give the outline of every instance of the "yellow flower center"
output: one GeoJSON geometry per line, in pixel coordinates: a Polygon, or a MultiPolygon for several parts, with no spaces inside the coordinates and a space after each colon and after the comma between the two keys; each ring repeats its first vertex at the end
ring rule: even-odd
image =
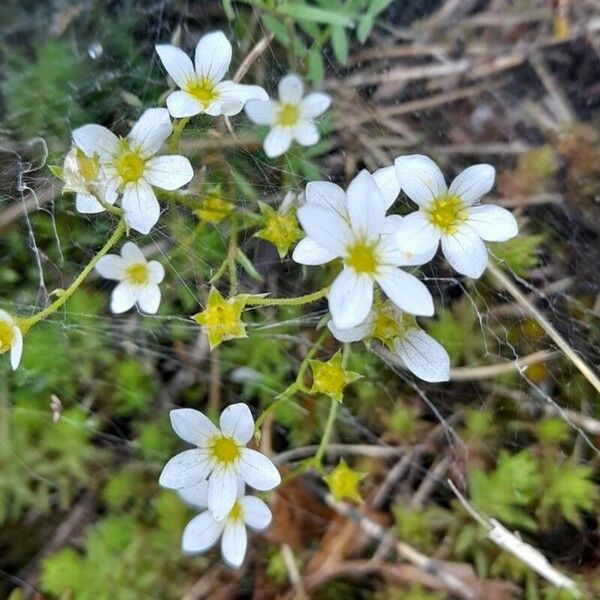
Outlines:
{"type": "Polygon", "coordinates": [[[299,119],[300,115],[300,111],[298,106],[294,104],[288,103],[284,103],[279,106],[277,113],[277,122],[280,126],[287,127],[292,127],[296,125],[299,119]]]}
{"type": "Polygon", "coordinates": [[[142,158],[138,152],[132,151],[127,148],[117,157],[116,166],[117,171],[125,183],[136,182],[142,177],[146,161],[142,158]]]}
{"type": "Polygon", "coordinates": [[[234,520],[239,520],[239,521],[243,520],[244,516],[244,512],[240,502],[236,501],[233,506],[229,514],[229,519],[234,520]]]}
{"type": "Polygon", "coordinates": [[[14,342],[14,332],[13,327],[8,323],[4,321],[0,321],[0,353],[8,351],[12,346],[14,342]]]}
{"type": "Polygon", "coordinates": [[[224,303],[207,308],[206,312],[205,325],[208,327],[221,327],[223,330],[228,331],[236,329],[239,324],[239,317],[235,307],[232,304],[224,303]]]}
{"type": "Polygon", "coordinates": [[[130,265],[126,269],[125,278],[128,283],[132,285],[140,286],[148,284],[149,279],[149,273],[148,268],[146,263],[135,263],[130,265]]]}
{"type": "Polygon", "coordinates": [[[461,199],[457,196],[444,195],[437,197],[431,205],[426,210],[428,217],[431,223],[445,234],[450,235],[456,232],[460,224],[466,221],[467,217],[467,211],[461,199]]]}
{"type": "Polygon", "coordinates": [[[381,309],[376,311],[376,315],[373,332],[373,336],[389,347],[391,347],[396,338],[403,337],[412,329],[416,328],[416,322],[413,316],[403,313],[399,313],[396,309],[386,304],[381,309]]]}
{"type": "Polygon", "coordinates": [[[346,266],[350,267],[355,270],[358,274],[369,274],[374,275],[378,267],[378,262],[375,250],[375,245],[370,245],[363,242],[358,242],[349,248],[345,262],[346,266]]]}
{"type": "Polygon", "coordinates": [[[97,178],[99,170],[99,162],[96,156],[91,158],[87,156],[78,148],[76,150],[77,164],[82,177],[86,181],[93,181],[97,178]]]}
{"type": "Polygon", "coordinates": [[[197,99],[203,106],[206,109],[210,104],[218,99],[219,93],[209,78],[205,77],[191,82],[187,85],[186,91],[197,99]]]}
{"type": "Polygon", "coordinates": [[[229,464],[237,460],[240,455],[240,448],[232,438],[224,436],[215,438],[210,448],[213,458],[220,463],[229,464]]]}

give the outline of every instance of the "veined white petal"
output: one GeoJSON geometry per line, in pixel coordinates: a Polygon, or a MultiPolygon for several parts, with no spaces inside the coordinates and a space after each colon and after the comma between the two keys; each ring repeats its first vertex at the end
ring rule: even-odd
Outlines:
{"type": "Polygon", "coordinates": [[[165,272],[163,265],[157,261],[149,261],[147,265],[149,276],[150,283],[154,284],[158,284],[162,282],[164,278],[165,272]]]}
{"type": "Polygon", "coordinates": [[[330,107],[332,99],[328,94],[320,92],[312,92],[300,101],[300,107],[304,116],[311,118],[316,118],[322,114],[330,107]]]}
{"type": "Polygon", "coordinates": [[[145,111],[133,127],[128,137],[131,147],[138,151],[141,155],[147,158],[157,153],[165,141],[171,134],[173,130],[169,112],[166,108],[150,108],[145,111]]]}
{"type": "Polygon", "coordinates": [[[484,240],[488,241],[503,242],[517,235],[518,233],[518,225],[512,213],[504,208],[492,205],[479,205],[470,207],[467,210],[468,215],[467,224],[484,240]]]}
{"type": "Polygon", "coordinates": [[[225,524],[221,544],[221,550],[224,561],[231,567],[238,568],[242,565],[245,555],[247,547],[247,532],[243,521],[238,519],[230,520],[228,519],[225,524]]]}
{"type": "Polygon", "coordinates": [[[247,444],[250,440],[254,432],[254,420],[247,404],[243,403],[236,403],[225,408],[221,414],[220,419],[220,427],[223,434],[234,438],[237,443],[243,445],[247,444]]]}
{"type": "Polygon", "coordinates": [[[336,258],[338,255],[322,247],[315,241],[309,237],[306,237],[299,241],[294,250],[292,255],[292,259],[299,264],[315,266],[324,264],[336,258]]]}
{"type": "Polygon", "coordinates": [[[308,120],[300,121],[294,130],[294,137],[299,144],[306,147],[314,145],[318,142],[320,137],[318,129],[312,121],[308,120]]]}
{"type": "Polygon", "coordinates": [[[207,498],[208,508],[216,520],[220,521],[227,516],[233,507],[237,498],[238,482],[238,477],[235,471],[232,467],[217,467],[211,474],[208,480],[208,489],[207,498]]]}
{"type": "Polygon", "coordinates": [[[249,101],[269,101],[269,94],[261,87],[257,85],[251,85],[238,83],[231,81],[221,81],[215,88],[221,100],[225,103],[231,101],[240,101],[244,104],[249,101]]]}
{"type": "Polygon", "coordinates": [[[121,282],[112,290],[110,308],[113,313],[118,314],[124,313],[133,307],[137,298],[135,290],[127,283],[121,282]]]}
{"type": "Polygon", "coordinates": [[[307,235],[315,241],[318,245],[337,256],[343,256],[349,243],[352,241],[352,233],[346,221],[337,213],[333,211],[311,203],[307,203],[298,209],[297,216],[299,221],[307,235]]]}
{"type": "Polygon", "coordinates": [[[373,239],[382,233],[385,215],[385,202],[380,190],[372,176],[367,170],[362,170],[351,182],[346,193],[348,214],[351,222],[353,231],[361,236],[366,236],[367,239],[373,239]]]}
{"type": "Polygon", "coordinates": [[[218,523],[214,518],[210,511],[204,511],[190,521],[184,530],[182,541],[182,551],[187,554],[197,554],[205,552],[211,548],[217,541],[223,532],[224,523],[218,523]]]}
{"type": "Polygon", "coordinates": [[[369,276],[356,274],[353,269],[344,268],[334,281],[328,294],[329,309],[335,326],[340,329],[348,329],[364,322],[371,310],[373,302],[373,281],[369,276]]]}
{"type": "Polygon", "coordinates": [[[432,202],[435,198],[444,194],[447,190],[445,181],[442,173],[437,165],[427,156],[414,154],[396,158],[395,162],[396,172],[401,188],[407,195],[412,200],[420,206],[425,206],[432,202]]]}
{"type": "Polygon", "coordinates": [[[415,211],[402,218],[402,221],[398,223],[395,233],[395,241],[398,248],[401,252],[413,255],[425,254],[433,256],[439,244],[440,238],[440,232],[429,220],[423,211],[415,211]]]}
{"type": "Polygon", "coordinates": [[[345,329],[337,328],[332,319],[327,324],[328,328],[337,340],[344,343],[348,343],[360,341],[371,335],[373,331],[374,321],[374,315],[371,311],[365,320],[365,321],[353,327],[345,329]]]}
{"type": "Polygon", "coordinates": [[[270,125],[275,122],[276,116],[276,105],[274,101],[270,100],[265,101],[255,100],[249,100],[245,106],[245,111],[249,119],[253,122],[260,125],[270,125]]]}
{"type": "Polygon", "coordinates": [[[118,137],[105,127],[95,124],[88,124],[74,130],[72,135],[74,144],[80,148],[89,158],[97,154],[102,162],[111,158],[118,153],[119,147],[119,141],[118,137]]]}
{"type": "Polygon", "coordinates": [[[263,143],[263,147],[266,155],[270,158],[275,158],[285,153],[290,147],[292,140],[292,133],[288,128],[274,127],[268,133],[263,143]]]}
{"type": "Polygon", "coordinates": [[[206,451],[199,449],[190,449],[176,455],[167,462],[161,473],[159,480],[159,484],[164,487],[171,489],[178,489],[185,488],[197,485],[207,477],[211,469],[211,463],[206,451]]]}
{"type": "Polygon", "coordinates": [[[148,234],[152,228],[158,221],[160,214],[160,207],[157,199],[150,185],[145,180],[141,179],[135,183],[131,183],[126,186],[121,202],[122,207],[125,213],[125,220],[129,227],[143,234],[148,234]]]}
{"type": "Polygon", "coordinates": [[[495,177],[495,168],[488,164],[479,164],[470,167],[461,172],[452,182],[449,188],[449,193],[460,197],[463,202],[468,205],[472,204],[478,200],[492,189],[495,177]]]}
{"type": "Polygon", "coordinates": [[[22,333],[20,329],[17,325],[13,325],[13,339],[10,352],[10,360],[12,369],[15,370],[17,369],[20,363],[22,355],[23,347],[23,337],[22,333]]]}
{"type": "Polygon", "coordinates": [[[95,196],[81,193],[76,193],[76,202],[75,206],[77,211],[82,214],[97,214],[105,211],[105,209],[100,203],[95,196]]]}
{"type": "Polygon", "coordinates": [[[314,181],[308,183],[306,187],[305,194],[307,203],[316,204],[335,211],[343,218],[347,218],[346,198],[346,194],[341,187],[333,183],[325,181],[314,181]]]}
{"type": "Polygon", "coordinates": [[[95,267],[96,272],[104,278],[119,281],[124,279],[126,265],[125,262],[121,256],[114,254],[109,254],[100,258],[95,267]]]}
{"type": "Polygon", "coordinates": [[[194,508],[202,510],[207,508],[208,480],[204,480],[194,486],[177,490],[177,493],[181,500],[188,505],[194,508]]]}
{"type": "Polygon", "coordinates": [[[281,79],[278,85],[279,100],[285,103],[290,103],[297,104],[301,101],[304,90],[304,86],[300,77],[294,73],[290,73],[281,79]]]}
{"type": "Polygon", "coordinates": [[[487,267],[488,261],[488,254],[485,245],[477,233],[466,224],[453,235],[442,237],[442,250],[445,257],[453,268],[458,272],[463,274],[469,277],[476,278],[480,277],[487,267]]]}
{"type": "Polygon", "coordinates": [[[190,182],[193,177],[193,170],[189,160],[183,156],[177,155],[168,155],[151,158],[146,164],[144,171],[144,177],[149,184],[167,190],[175,190],[180,188],[190,182]]]}
{"type": "Polygon", "coordinates": [[[231,44],[222,31],[216,31],[204,35],[200,39],[195,50],[195,66],[196,72],[199,77],[207,77],[214,84],[220,82],[228,70],[231,62],[232,54],[232,48],[231,44]]]}
{"type": "Polygon", "coordinates": [[[384,201],[384,206],[386,211],[390,208],[399,195],[401,190],[399,181],[396,173],[396,169],[394,165],[382,168],[377,170],[373,173],[373,177],[382,194],[384,201]]]}
{"type": "Polygon", "coordinates": [[[157,53],[164,67],[168,74],[178,87],[183,88],[187,85],[190,80],[195,80],[196,75],[192,61],[186,53],[179,48],[172,45],[162,44],[155,47],[157,53]]]}
{"type": "Polygon", "coordinates": [[[434,312],[433,299],[427,287],[417,278],[401,269],[393,267],[389,267],[381,270],[376,279],[383,290],[394,304],[404,311],[414,315],[425,316],[431,316],[434,312]]]}
{"type": "Polygon", "coordinates": [[[419,328],[414,328],[401,338],[397,338],[394,342],[394,352],[400,357],[407,368],[419,378],[429,382],[449,381],[449,373],[450,363],[448,354],[441,344],[419,328]]]}
{"type": "Polygon", "coordinates": [[[159,286],[154,284],[149,284],[137,290],[137,303],[139,307],[144,313],[151,314],[156,314],[160,305],[161,293],[159,286]]]}
{"type": "Polygon", "coordinates": [[[244,496],[240,501],[243,511],[245,523],[253,529],[260,531],[264,530],[270,525],[272,518],[271,511],[264,501],[254,496],[244,496]]]}
{"type": "Polygon", "coordinates": [[[185,118],[197,115],[203,112],[203,105],[199,100],[184,90],[178,90],[171,93],[167,98],[166,102],[169,113],[175,118],[185,118]]]}
{"type": "Polygon", "coordinates": [[[242,450],[239,468],[239,475],[247,484],[256,489],[262,491],[267,491],[272,489],[281,483],[281,477],[277,469],[268,457],[255,450],[244,448],[242,450]]]}
{"type": "Polygon", "coordinates": [[[219,434],[219,430],[206,415],[199,411],[188,408],[170,410],[170,419],[172,427],[175,432],[180,438],[189,443],[199,446],[206,446],[209,439],[219,434]]]}

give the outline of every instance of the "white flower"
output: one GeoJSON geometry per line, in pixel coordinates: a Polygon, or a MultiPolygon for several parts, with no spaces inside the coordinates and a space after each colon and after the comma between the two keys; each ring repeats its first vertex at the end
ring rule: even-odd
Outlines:
{"type": "Polygon", "coordinates": [[[152,186],[167,190],[175,190],[187,184],[193,178],[193,170],[187,158],[177,155],[154,156],[172,132],[172,124],[167,110],[163,108],[153,108],[145,111],[132,129],[127,138],[120,138],[104,127],[94,124],[84,125],[73,132],[74,143],[89,158],[97,157],[107,179],[109,188],[114,189],[123,194],[121,202],[127,224],[140,233],[147,234],[159,219],[160,207],[152,186]]]}
{"type": "Polygon", "coordinates": [[[0,354],[4,353],[10,350],[10,358],[12,369],[16,370],[20,363],[23,347],[23,336],[19,327],[11,315],[0,309],[0,354]]]}
{"type": "MultiPolygon", "coordinates": [[[[270,525],[272,518],[271,512],[267,505],[259,498],[244,494],[244,483],[238,479],[236,499],[233,506],[226,516],[218,522],[210,510],[205,510],[189,522],[184,531],[182,539],[182,550],[187,554],[197,554],[206,552],[221,538],[221,550],[223,558],[228,565],[235,568],[239,568],[243,562],[247,546],[247,536],[246,527],[259,531],[263,531],[270,525]]],[[[179,490],[178,493],[182,500],[194,508],[202,510],[208,508],[209,481],[202,481],[197,486],[179,490]]]]}
{"type": "Polygon", "coordinates": [[[192,409],[174,409],[170,414],[173,429],[182,439],[198,447],[185,451],[172,458],[165,466],[161,474],[159,482],[162,486],[173,489],[180,489],[196,485],[208,477],[208,491],[207,506],[217,521],[222,520],[232,509],[236,500],[238,477],[257,490],[266,491],[279,485],[281,478],[275,466],[268,458],[257,451],[245,447],[254,434],[254,421],[247,405],[239,403],[227,407],[220,416],[220,430],[203,413],[192,409]]]}
{"type": "Polygon", "coordinates": [[[399,311],[389,301],[380,305],[376,305],[364,322],[354,327],[346,329],[339,329],[331,320],[328,324],[328,328],[339,341],[347,343],[375,338],[379,340],[400,358],[405,367],[418,377],[429,382],[449,381],[450,358],[443,346],[419,327],[414,318],[399,311]]]}
{"type": "Polygon", "coordinates": [[[443,254],[455,270],[470,277],[477,278],[484,272],[488,262],[488,254],[484,241],[505,241],[518,234],[518,225],[510,212],[503,208],[491,205],[479,205],[478,200],[492,189],[496,170],[489,164],[479,164],[468,168],[458,175],[448,189],[440,169],[430,158],[422,155],[399,156],[394,162],[402,189],[410,199],[419,205],[419,210],[405,217],[397,232],[397,244],[401,250],[417,252],[435,251],[441,241],[443,254]]]}
{"type": "Polygon", "coordinates": [[[271,158],[279,156],[286,152],[294,139],[303,146],[312,146],[319,141],[319,132],[314,123],[314,119],[324,113],[329,107],[331,103],[331,98],[328,94],[317,92],[312,93],[303,98],[304,87],[301,79],[295,74],[289,74],[280,80],[278,87],[279,101],[270,100],[264,101],[251,101],[246,105],[245,110],[249,118],[254,122],[261,125],[269,125],[271,129],[264,141],[263,145],[266,155],[271,158]]]}
{"type": "Polygon", "coordinates": [[[195,66],[185,52],[173,45],[157,45],[156,50],[167,72],[180,89],[171,93],[167,98],[167,107],[172,116],[176,118],[190,117],[202,113],[213,116],[224,115],[229,116],[239,113],[247,101],[252,99],[267,100],[269,96],[264,89],[255,85],[244,85],[223,79],[229,68],[232,56],[232,46],[221,30],[204,35],[198,42],[195,52],[195,66]]]}
{"type": "Polygon", "coordinates": [[[132,242],[126,242],[121,249],[121,256],[114,254],[105,255],[97,263],[95,269],[103,278],[119,281],[118,285],[114,288],[111,298],[111,310],[115,313],[122,313],[128,310],[137,303],[140,309],[149,314],[156,314],[160,303],[161,293],[158,284],[162,282],[164,275],[164,268],[158,261],[147,262],[140,248],[132,242]]]}
{"type": "Polygon", "coordinates": [[[363,170],[351,182],[346,193],[337,185],[327,182],[311,182],[306,187],[306,204],[298,209],[298,218],[308,237],[302,240],[294,250],[293,259],[301,264],[320,265],[339,257],[343,260],[344,268],[334,281],[328,294],[329,308],[336,327],[346,329],[362,323],[370,312],[373,302],[373,285],[376,281],[392,301],[402,310],[415,315],[429,316],[433,314],[433,303],[431,295],[423,283],[412,275],[401,270],[399,266],[422,264],[432,257],[399,252],[392,236],[403,219],[397,215],[385,217],[385,213],[399,192],[398,187],[387,168],[374,176],[363,170]],[[389,182],[380,187],[377,183],[385,175],[389,182]]]}

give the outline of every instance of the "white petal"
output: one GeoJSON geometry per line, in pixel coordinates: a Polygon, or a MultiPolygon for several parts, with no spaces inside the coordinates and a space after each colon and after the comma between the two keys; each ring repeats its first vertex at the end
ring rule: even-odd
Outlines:
{"type": "Polygon", "coordinates": [[[191,487],[178,489],[177,493],[181,500],[188,505],[194,508],[202,510],[207,508],[208,480],[203,480],[197,485],[191,487]]]}
{"type": "Polygon", "coordinates": [[[131,146],[147,158],[157,153],[163,144],[171,134],[173,130],[169,112],[166,108],[152,108],[145,111],[133,127],[128,137],[131,146]]]}
{"type": "Polygon", "coordinates": [[[220,427],[223,434],[234,438],[237,443],[243,445],[247,444],[251,438],[254,432],[254,420],[247,404],[243,403],[236,403],[225,408],[221,414],[220,419],[220,427]]]}
{"type": "Polygon", "coordinates": [[[73,138],[74,144],[78,147],[90,158],[96,153],[102,161],[109,159],[117,153],[119,149],[119,141],[118,137],[105,127],[94,124],[89,124],[78,128],[73,131],[73,138]]]}
{"type": "Polygon", "coordinates": [[[422,282],[412,275],[398,268],[386,268],[376,277],[377,281],[392,302],[402,310],[414,315],[425,316],[431,316],[434,312],[433,299],[428,289],[422,282]]]}
{"type": "Polygon", "coordinates": [[[337,328],[331,319],[327,324],[328,328],[337,340],[344,343],[348,343],[360,341],[371,335],[373,331],[374,319],[373,312],[370,312],[364,322],[351,328],[343,329],[337,328]]]}
{"type": "Polygon", "coordinates": [[[223,81],[216,86],[215,90],[219,95],[219,99],[225,104],[235,101],[241,101],[243,106],[247,101],[266,101],[270,98],[267,93],[262,87],[255,85],[242,84],[231,81],[223,81]]]}
{"type": "Polygon", "coordinates": [[[320,246],[326,250],[339,256],[344,255],[347,246],[353,237],[346,221],[337,213],[333,211],[311,203],[308,203],[298,209],[297,216],[299,221],[307,235],[315,241],[320,246]]]}
{"type": "Polygon", "coordinates": [[[442,237],[442,250],[444,255],[450,264],[456,271],[469,277],[476,278],[480,277],[486,268],[488,263],[488,254],[485,245],[477,233],[468,226],[464,226],[457,233],[452,236],[446,236],[442,237]]]}
{"type": "Polygon", "coordinates": [[[488,164],[479,164],[470,167],[461,172],[452,182],[449,188],[450,194],[459,196],[465,204],[472,204],[478,200],[492,189],[495,177],[495,168],[488,164]]]}
{"type": "Polygon", "coordinates": [[[161,292],[159,286],[154,284],[150,284],[138,290],[137,297],[137,303],[139,307],[144,313],[151,314],[156,314],[160,305],[161,297],[161,292]]]}
{"type": "Polygon", "coordinates": [[[514,217],[511,212],[501,207],[490,205],[479,205],[467,208],[468,217],[467,224],[484,240],[488,241],[503,242],[517,235],[518,233],[518,225],[514,217]]]}
{"type": "Polygon", "coordinates": [[[124,261],[128,265],[134,263],[146,263],[146,259],[142,250],[133,242],[126,242],[121,249],[121,255],[124,261]]]}
{"type": "Polygon", "coordinates": [[[269,131],[263,143],[263,147],[266,155],[270,158],[275,158],[285,153],[290,147],[292,140],[292,135],[289,129],[285,128],[275,127],[269,131]]]}
{"type": "Polygon", "coordinates": [[[394,351],[402,360],[408,369],[421,379],[430,382],[449,381],[449,356],[444,347],[421,329],[415,328],[402,338],[397,338],[394,343],[394,351]]]}
{"type": "Polygon", "coordinates": [[[440,234],[438,230],[429,220],[423,211],[416,211],[406,216],[399,222],[394,235],[397,247],[401,252],[413,254],[434,253],[439,244],[440,238],[440,234]]]}
{"type": "Polygon", "coordinates": [[[189,443],[204,447],[209,439],[219,434],[219,430],[206,415],[199,411],[188,408],[170,410],[170,419],[172,427],[175,432],[180,438],[189,443]]]}
{"type": "Polygon", "coordinates": [[[333,183],[324,181],[316,181],[307,183],[305,194],[307,203],[316,204],[335,211],[344,218],[347,218],[346,195],[343,189],[339,186],[333,183]]]}
{"type": "Polygon", "coordinates": [[[396,232],[404,219],[399,215],[390,215],[385,218],[381,239],[378,249],[381,263],[385,265],[396,266],[406,266],[421,265],[431,260],[436,253],[438,244],[434,245],[426,251],[417,253],[401,250],[398,246],[396,240],[396,232]]]}
{"type": "Polygon", "coordinates": [[[266,529],[270,525],[272,518],[271,511],[264,501],[254,496],[244,496],[240,502],[242,506],[244,515],[244,520],[247,525],[252,528],[259,531],[266,529]]]}
{"type": "Polygon", "coordinates": [[[146,163],[144,173],[144,177],[149,184],[167,190],[175,190],[182,187],[191,181],[194,173],[191,165],[188,159],[182,156],[176,155],[167,155],[153,158],[146,163]]]}
{"type": "Polygon", "coordinates": [[[424,206],[430,203],[435,198],[446,193],[447,189],[443,175],[439,168],[429,157],[422,155],[409,155],[396,158],[395,163],[397,176],[402,190],[406,193],[408,197],[420,206],[424,206]]]}
{"type": "Polygon", "coordinates": [[[294,250],[292,255],[292,259],[299,264],[316,266],[324,264],[336,258],[337,254],[331,252],[322,247],[308,236],[299,241],[294,250]]]}
{"type": "Polygon", "coordinates": [[[122,207],[125,213],[125,220],[129,227],[143,234],[148,234],[152,228],[158,221],[160,214],[160,206],[152,189],[146,181],[142,179],[135,183],[128,184],[123,195],[121,202],[122,207]]]}
{"type": "Polygon", "coordinates": [[[197,115],[203,111],[203,105],[199,100],[187,92],[182,90],[178,90],[173,92],[168,96],[166,101],[168,110],[171,115],[176,118],[185,118],[197,115]]]}
{"type": "Polygon", "coordinates": [[[187,554],[196,554],[205,552],[215,544],[223,532],[223,524],[218,523],[214,518],[209,511],[204,511],[189,522],[184,531],[182,539],[182,551],[187,554]]]}
{"type": "Polygon", "coordinates": [[[118,314],[124,313],[133,307],[137,298],[135,290],[128,284],[124,282],[120,282],[112,291],[110,308],[113,313],[118,314]]]}
{"type": "Polygon", "coordinates": [[[399,181],[396,173],[396,169],[394,165],[382,168],[377,170],[373,173],[373,177],[382,194],[385,202],[384,206],[386,211],[390,208],[399,195],[401,190],[399,181]]]}
{"type": "Polygon", "coordinates": [[[178,489],[185,488],[197,485],[207,477],[211,469],[211,463],[209,458],[205,451],[198,449],[191,449],[180,453],[169,460],[162,471],[159,480],[159,484],[164,487],[171,489],[178,489]]]}
{"type": "Polygon", "coordinates": [[[238,568],[242,565],[245,555],[247,547],[247,532],[243,521],[237,519],[235,520],[228,520],[224,527],[221,545],[222,556],[225,562],[231,567],[238,568]]]}
{"type": "Polygon", "coordinates": [[[239,470],[239,474],[247,484],[256,489],[262,491],[267,491],[272,489],[281,483],[281,477],[277,469],[268,457],[255,450],[247,448],[243,448],[239,470]]]}
{"type": "Polygon", "coordinates": [[[298,143],[304,146],[310,146],[314,145],[318,142],[320,137],[318,129],[312,121],[306,121],[299,122],[294,131],[294,137],[298,143]]]}
{"type": "Polygon", "coordinates": [[[331,105],[332,98],[327,94],[319,92],[315,92],[309,94],[301,100],[300,105],[302,112],[306,117],[313,118],[317,117],[324,113],[331,105]]]}
{"type": "Polygon", "coordinates": [[[97,214],[106,210],[100,203],[95,196],[87,194],[79,193],[76,196],[76,209],[79,213],[84,214],[97,214]]]}
{"type": "Polygon", "coordinates": [[[157,261],[151,261],[147,263],[149,278],[150,282],[154,284],[158,284],[162,282],[165,275],[165,271],[163,265],[157,261]]]}
{"type": "Polygon", "coordinates": [[[193,64],[191,60],[187,54],[179,48],[172,45],[163,44],[155,47],[161,61],[168,74],[179,87],[184,89],[190,80],[195,80],[196,76],[193,64]]]}
{"type": "Polygon", "coordinates": [[[249,100],[245,106],[245,111],[249,119],[256,124],[267,125],[274,123],[276,116],[276,105],[274,101],[270,100],[265,101],[255,100],[249,100]]]}
{"type": "Polygon", "coordinates": [[[366,275],[359,276],[352,269],[344,268],[334,281],[328,294],[329,309],[335,326],[341,329],[348,329],[364,322],[372,308],[373,300],[373,281],[366,275]]]}
{"type": "Polygon", "coordinates": [[[109,254],[100,258],[95,267],[96,272],[101,276],[107,279],[121,281],[124,277],[126,267],[125,262],[121,256],[113,254],[109,254]]]}
{"type": "Polygon", "coordinates": [[[208,491],[207,498],[208,508],[211,512],[216,520],[220,521],[226,517],[233,507],[237,498],[238,484],[238,476],[233,468],[219,468],[212,472],[208,481],[208,491]]]}
{"type": "Polygon", "coordinates": [[[22,355],[23,347],[23,338],[22,333],[19,327],[15,325],[13,328],[13,339],[11,347],[10,356],[10,360],[12,369],[15,370],[17,369],[20,363],[22,355]]]}
{"type": "Polygon", "coordinates": [[[365,236],[369,239],[373,239],[382,232],[385,215],[385,202],[380,190],[369,171],[363,170],[351,181],[347,191],[347,208],[353,231],[361,236],[365,236]]]}
{"type": "Polygon", "coordinates": [[[303,82],[299,76],[293,73],[291,73],[281,79],[278,85],[279,100],[285,103],[290,103],[297,104],[301,101],[304,90],[303,82]]]}
{"type": "Polygon", "coordinates": [[[232,45],[221,31],[215,31],[201,37],[196,47],[195,54],[195,68],[198,76],[203,77],[208,77],[213,84],[220,82],[229,68],[232,56],[232,45]]]}

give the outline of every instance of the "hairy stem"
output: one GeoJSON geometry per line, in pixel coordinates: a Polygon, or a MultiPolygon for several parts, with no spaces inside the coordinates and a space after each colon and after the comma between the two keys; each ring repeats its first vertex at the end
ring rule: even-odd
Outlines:
{"type": "Polygon", "coordinates": [[[316,301],[326,296],[329,290],[329,286],[328,286],[310,294],[291,298],[271,298],[258,296],[244,295],[239,296],[247,306],[298,306],[316,301]]]}

